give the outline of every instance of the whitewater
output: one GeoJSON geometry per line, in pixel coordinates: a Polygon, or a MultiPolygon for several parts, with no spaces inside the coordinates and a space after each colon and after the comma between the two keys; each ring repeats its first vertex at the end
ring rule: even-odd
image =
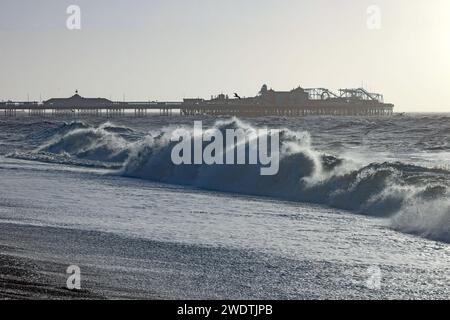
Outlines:
{"type": "MultiPolygon", "coordinates": [[[[263,268],[262,297],[254,285],[225,288],[206,284],[202,294],[196,293],[194,283],[187,284],[186,297],[301,298],[446,298],[450,297],[449,243],[450,239],[450,116],[443,114],[411,114],[384,118],[330,117],[249,119],[200,117],[124,117],[107,120],[94,117],[81,119],[17,117],[0,119],[0,223],[112,233],[132,239],[144,239],[160,243],[244,252],[235,256],[237,264],[253,264],[246,254],[255,253],[255,259],[275,259],[280,265],[274,274],[263,268]],[[280,130],[280,154],[279,173],[273,176],[261,176],[259,165],[173,165],[170,152],[175,144],[170,139],[174,131],[191,131],[195,120],[201,120],[205,129],[242,129],[251,134],[262,128],[280,130]],[[370,288],[366,281],[374,267],[380,268],[383,279],[381,288],[370,288]]],[[[249,275],[237,274],[236,283],[248,281],[249,275]]],[[[166,283],[173,294],[177,290],[166,283]]]]}

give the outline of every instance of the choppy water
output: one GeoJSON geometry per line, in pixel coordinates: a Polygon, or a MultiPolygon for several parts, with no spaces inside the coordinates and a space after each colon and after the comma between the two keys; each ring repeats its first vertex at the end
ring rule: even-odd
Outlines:
{"type": "Polygon", "coordinates": [[[449,199],[450,175],[450,116],[445,115],[410,115],[387,118],[303,118],[225,119],[175,117],[117,118],[107,122],[99,117],[75,121],[68,119],[0,118],[0,220],[18,223],[70,227],[113,232],[160,241],[255,250],[294,259],[360,266],[380,265],[391,272],[401,272],[399,287],[406,286],[414,289],[418,284],[413,272],[406,272],[405,268],[430,271],[422,280],[429,284],[421,293],[433,292],[432,297],[449,297],[449,279],[450,203],[449,199]],[[205,128],[241,128],[247,130],[266,127],[281,130],[281,160],[279,175],[263,177],[256,166],[174,166],[170,159],[170,134],[176,129],[192,130],[193,120],[203,120],[205,128]]]}

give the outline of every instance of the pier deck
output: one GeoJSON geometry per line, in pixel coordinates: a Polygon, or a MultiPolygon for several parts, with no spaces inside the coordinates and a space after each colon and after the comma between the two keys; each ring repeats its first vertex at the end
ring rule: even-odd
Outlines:
{"type": "Polygon", "coordinates": [[[162,115],[172,115],[174,111],[179,111],[182,106],[182,102],[115,102],[109,105],[93,106],[86,106],[48,105],[35,102],[9,102],[5,103],[0,103],[0,115],[9,116],[16,116],[18,112],[21,112],[29,115],[42,116],[46,115],[51,116],[73,114],[79,115],[86,114],[111,116],[112,115],[124,115],[128,111],[133,111],[135,115],[140,116],[147,115],[149,111],[158,111],[162,115]]]}
{"type": "Polygon", "coordinates": [[[332,106],[324,104],[313,103],[303,106],[286,106],[274,107],[270,106],[246,105],[210,104],[189,104],[181,102],[171,102],[125,103],[121,102],[103,106],[84,106],[80,107],[56,106],[49,106],[44,104],[32,103],[9,102],[7,103],[0,103],[0,115],[7,116],[16,116],[18,112],[32,116],[51,116],[72,114],[79,115],[88,114],[92,115],[105,116],[132,114],[139,116],[149,115],[149,111],[159,111],[159,115],[182,115],[186,116],[195,115],[230,116],[289,116],[293,117],[331,115],[332,116],[388,116],[393,114],[393,106],[388,105],[364,104],[337,104],[332,106]]]}

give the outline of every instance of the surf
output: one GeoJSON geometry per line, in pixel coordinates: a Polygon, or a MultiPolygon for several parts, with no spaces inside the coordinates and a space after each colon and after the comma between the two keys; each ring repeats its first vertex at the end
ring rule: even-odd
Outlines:
{"type": "MultiPolygon", "coordinates": [[[[391,227],[396,230],[450,243],[450,205],[449,188],[450,174],[448,170],[408,164],[401,162],[373,162],[366,165],[338,154],[327,154],[314,149],[310,132],[279,127],[280,148],[279,153],[279,172],[272,176],[260,176],[261,165],[239,164],[232,165],[206,164],[174,164],[171,158],[172,151],[176,143],[170,139],[176,130],[191,134],[191,139],[194,139],[193,128],[185,125],[169,126],[147,132],[136,138],[130,138],[131,128],[117,126],[109,122],[99,126],[72,124],[73,128],[67,130],[67,124],[62,126],[38,148],[34,150],[28,155],[30,159],[36,160],[54,157],[60,162],[83,163],[106,165],[116,164],[118,168],[114,173],[120,176],[218,191],[324,205],[353,212],[359,214],[389,219],[391,227]]],[[[245,131],[257,131],[255,126],[236,118],[214,122],[209,128],[225,134],[227,129],[237,129],[245,131]]],[[[224,151],[235,154],[235,147],[224,151]]],[[[247,141],[242,141],[246,149],[250,147],[247,141]]]]}

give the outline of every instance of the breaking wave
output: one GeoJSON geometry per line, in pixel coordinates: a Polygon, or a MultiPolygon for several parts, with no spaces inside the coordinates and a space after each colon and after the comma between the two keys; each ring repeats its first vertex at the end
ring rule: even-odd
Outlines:
{"type": "Polygon", "coordinates": [[[132,143],[120,134],[123,133],[131,133],[131,129],[115,126],[109,122],[96,127],[91,126],[80,122],[74,122],[70,123],[65,123],[57,127],[44,130],[33,135],[33,139],[47,139],[47,141],[35,150],[31,152],[16,152],[8,156],[23,159],[55,163],[76,165],[106,167],[108,168],[115,167],[120,167],[129,155],[129,147],[132,143]]]}
{"type": "Polygon", "coordinates": [[[129,143],[123,138],[115,133],[107,130],[107,125],[103,125],[97,128],[88,127],[86,128],[83,127],[72,130],[65,134],[61,135],[39,149],[38,151],[57,154],[65,153],[78,158],[90,160],[112,162],[123,162],[128,156],[128,147],[129,143]]]}
{"type": "MultiPolygon", "coordinates": [[[[395,162],[362,164],[347,158],[324,154],[314,149],[311,144],[311,138],[308,132],[280,129],[280,168],[278,174],[273,176],[260,176],[260,165],[173,165],[171,158],[171,153],[174,143],[170,139],[175,130],[192,131],[190,127],[168,127],[150,132],[138,140],[129,139],[126,135],[132,130],[107,123],[97,127],[74,123],[58,129],[52,138],[33,153],[44,155],[60,155],[67,158],[104,163],[121,163],[121,169],[116,173],[123,176],[167,183],[191,186],[203,189],[269,197],[286,200],[322,204],[360,214],[389,218],[393,228],[399,231],[410,233],[441,241],[450,242],[450,203],[449,190],[450,172],[442,169],[435,169],[395,162]]],[[[241,129],[248,132],[257,131],[254,127],[237,119],[218,121],[211,127],[223,132],[227,129],[241,129]]]]}

